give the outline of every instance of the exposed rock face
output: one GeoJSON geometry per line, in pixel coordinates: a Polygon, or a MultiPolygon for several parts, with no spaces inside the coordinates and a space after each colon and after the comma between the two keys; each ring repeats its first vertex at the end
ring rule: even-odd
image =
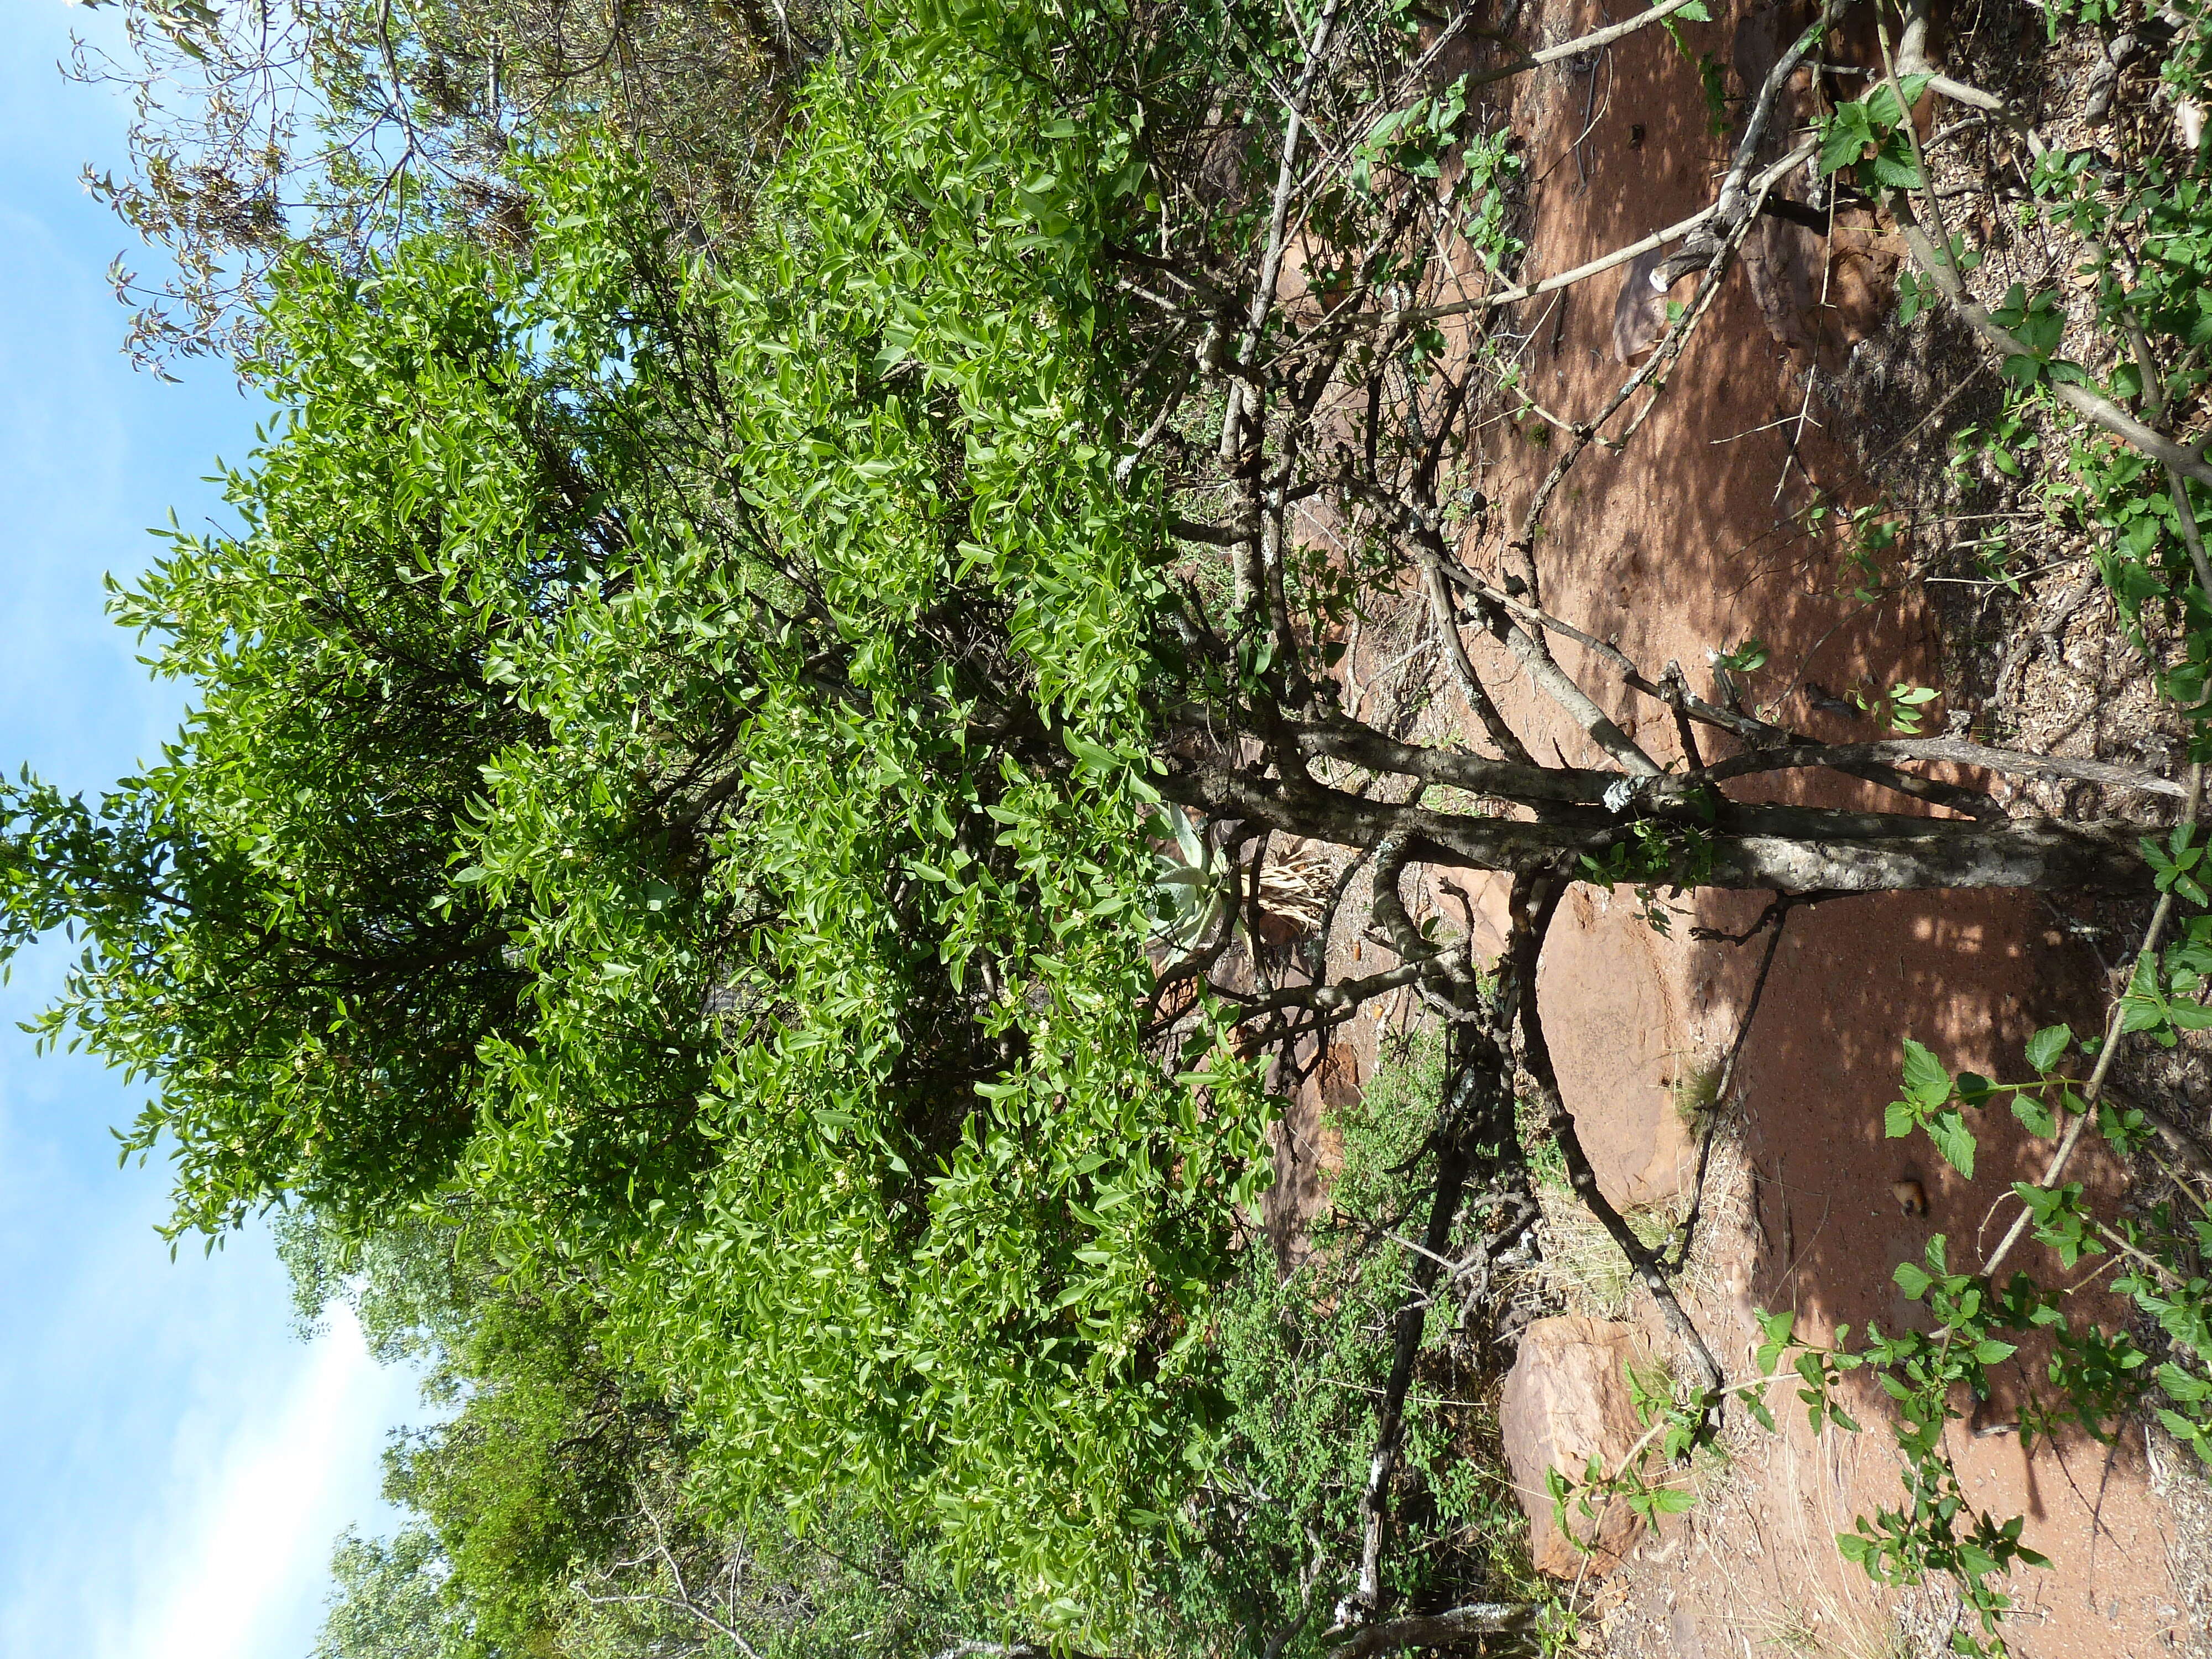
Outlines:
{"type": "Polygon", "coordinates": [[[1546,947],[1538,979],[1565,1097],[1574,1112],[1603,1194],[1624,1210],[1662,1202],[1683,1190],[1697,1166],[1698,1142],[1675,1107],[1669,1085],[1699,1054],[1714,1051],[1732,1035],[1732,1012],[1708,1030],[1701,1011],[1711,1000],[1696,994],[1690,979],[1695,964],[1711,952],[1683,935],[1664,939],[1639,918],[1633,898],[1583,884],[1572,889],[1561,913],[1570,927],[1555,928],[1546,947]]]}
{"type": "Polygon", "coordinates": [[[1519,1498],[1531,1522],[1531,1556],[1536,1570],[1556,1577],[1600,1577],[1611,1571],[1636,1542],[1644,1524],[1624,1502],[1615,1501],[1600,1511],[1595,1522],[1569,1513],[1577,1537],[1591,1547],[1585,1575],[1584,1554],[1560,1534],[1546,1486],[1546,1472],[1553,1468],[1579,1478],[1594,1454],[1610,1469],[1644,1432],[1632,1404],[1623,1368],[1648,1358],[1641,1334],[1626,1323],[1575,1316],[1543,1319],[1528,1327],[1504,1390],[1499,1420],[1504,1448],[1519,1498]]]}

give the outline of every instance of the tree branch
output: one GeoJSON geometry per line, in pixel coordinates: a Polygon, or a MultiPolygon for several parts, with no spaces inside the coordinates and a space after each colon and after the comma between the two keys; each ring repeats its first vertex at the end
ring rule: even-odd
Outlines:
{"type": "MultiPolygon", "coordinates": [[[[2090,1079],[2082,1092],[2083,1110],[2069,1124],[2038,1185],[2046,1188],[2054,1186],[2064,1171],[2087,1125],[2095,1120],[2100,1097],[2121,1045],[2125,1011],[2124,1000],[2116,999],[2090,1079]]],[[[1983,1277],[1993,1279],[1998,1267],[2014,1249],[2029,1224],[2031,1212],[2024,1207],[1982,1267],[1983,1277]]],[[[2160,896],[2145,933],[2137,959],[2155,952],[2172,908],[2173,895],[2170,890],[2160,896]]],[[[2202,798],[2204,769],[2202,763],[2193,764],[2182,823],[2194,825],[2202,798]]]]}
{"type": "MultiPolygon", "coordinates": [[[[1889,191],[1890,205],[1914,261],[1975,333],[2002,355],[2034,360],[2034,354],[2024,341],[2001,326],[1968,291],[1947,255],[1939,253],[1914,215],[1905,191],[1889,191]]],[[[2198,450],[2174,442],[2087,386],[2053,380],[2047,385],[2051,396],[2167,467],[2203,484],[2212,487],[2212,467],[2198,450]]]]}
{"type": "Polygon", "coordinates": [[[1565,1163],[1571,1187],[1620,1251],[1658,1307],[1669,1330],[1686,1348],[1707,1398],[1707,1408],[1717,1423],[1719,1396],[1726,1383],[1725,1373],[1672,1290],[1662,1260],[1642,1242],[1601,1191],[1580,1139],[1574,1117],[1565,1105],[1540,1017],[1536,988],[1539,958],[1557,906],[1569,883],[1561,871],[1553,870],[1516,880],[1511,901],[1512,933],[1508,958],[1522,993],[1518,1008],[1522,1062],[1539,1091],[1549,1128],[1565,1163]]]}
{"type": "Polygon", "coordinates": [[[1370,1659],[1373,1656],[1407,1647],[1454,1647],[1480,1635],[1518,1634],[1534,1629],[1537,1611],[1531,1604],[1473,1603],[1432,1615],[1401,1618],[1364,1626],[1333,1651],[1341,1659],[1370,1659]]]}
{"type": "Polygon", "coordinates": [[[2039,756],[1990,747],[1953,737],[1887,740],[1840,746],[1808,741],[1750,750],[1707,767],[1697,775],[1709,782],[1779,770],[1815,767],[1839,769],[1865,763],[1912,760],[1948,762],[2019,777],[2085,781],[2106,787],[2176,798],[2185,795],[2184,787],[2165,779],[2091,759],[2039,756]]]}

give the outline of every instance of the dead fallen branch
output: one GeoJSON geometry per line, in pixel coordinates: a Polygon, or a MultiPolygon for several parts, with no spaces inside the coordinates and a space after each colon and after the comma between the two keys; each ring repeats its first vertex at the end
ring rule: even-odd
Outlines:
{"type": "Polygon", "coordinates": [[[1922,761],[1946,762],[2017,777],[2083,781],[2114,788],[2180,799],[2187,793],[2184,787],[2172,781],[2094,759],[2039,756],[1995,748],[1951,736],[1835,745],[1807,743],[1753,750],[1705,769],[1700,776],[1711,781],[1804,767],[1837,768],[1851,764],[1922,761]]]}
{"type": "Polygon", "coordinates": [[[1490,1602],[1469,1604],[1432,1615],[1400,1618],[1364,1626],[1331,1651],[1340,1659],[1368,1659],[1369,1656],[1413,1647],[1445,1647],[1478,1636],[1524,1633],[1534,1627],[1538,1611],[1531,1605],[1490,1602]]]}

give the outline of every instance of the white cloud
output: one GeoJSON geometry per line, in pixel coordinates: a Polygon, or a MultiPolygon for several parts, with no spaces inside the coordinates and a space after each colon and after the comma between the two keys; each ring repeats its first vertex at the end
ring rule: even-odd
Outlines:
{"type": "Polygon", "coordinates": [[[249,1659],[264,1655],[298,1659],[321,1600],[327,1559],[335,1535],[349,1522],[363,1520],[364,1477],[374,1475],[363,1428],[392,1420],[405,1377],[382,1369],[368,1354],[349,1312],[337,1307],[281,1400],[266,1413],[239,1421],[210,1462],[188,1454],[179,1460],[171,1502],[153,1522],[139,1561],[143,1577],[125,1590],[122,1616],[94,1650],[104,1659],[249,1659]]]}
{"type": "Polygon", "coordinates": [[[331,1545],[344,1526],[385,1533],[394,1517],[378,1494],[386,1429],[414,1415],[416,1377],[374,1363],[349,1315],[333,1309],[326,1332],[306,1345],[290,1335],[283,1277],[264,1231],[250,1229],[209,1259],[189,1247],[174,1264],[147,1224],[160,1211],[152,1182],[116,1175],[108,1181],[141,1197],[137,1215],[58,1215],[69,1251],[9,1250],[12,1287],[0,1287],[0,1309],[15,1336],[0,1346],[0,1640],[3,1659],[304,1659],[321,1620],[331,1545]]]}

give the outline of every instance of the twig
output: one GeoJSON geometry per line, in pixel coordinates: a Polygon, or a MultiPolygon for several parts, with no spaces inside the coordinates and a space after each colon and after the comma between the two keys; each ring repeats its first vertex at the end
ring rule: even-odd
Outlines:
{"type": "MultiPolygon", "coordinates": [[[[1277,179],[1271,204],[1268,240],[1248,308],[1244,331],[1236,354],[1235,365],[1242,369],[1249,368],[1274,302],[1285,252],[1288,204],[1296,175],[1296,158],[1304,122],[1302,109],[1322,64],[1342,0],[1329,0],[1317,27],[1286,122],[1277,179]]],[[[1241,380],[1230,380],[1220,448],[1225,459],[1235,453],[1234,438],[1244,414],[1244,386],[1241,380]]]]}
{"type": "MultiPolygon", "coordinates": [[[[1644,253],[1690,234],[1711,221],[1718,209],[1716,204],[1691,216],[1577,267],[1529,284],[1444,305],[1394,313],[1363,313],[1364,320],[1415,324],[1492,310],[1555,292],[1629,263],[1644,253]]],[[[1769,188],[1817,152],[1817,140],[1808,138],[1759,175],[1769,188]]]]}
{"type": "Polygon", "coordinates": [[[1680,1244],[1670,1269],[1678,1273],[1682,1270],[1692,1250],[1709,1168],[1712,1146],[1726,1102],[1781,943],[1789,912],[1799,902],[1815,902],[1779,893],[1765,914],[1772,917],[1771,932],[1746,1007],[1717,1083],[1700,1146],[1698,1163],[1692,1188],[1692,1201],[1682,1227],[1680,1244]]]}
{"type": "Polygon", "coordinates": [[[1667,18],[1683,9],[1692,0],[1663,0],[1663,3],[1631,18],[1489,70],[1478,72],[1467,77],[1469,87],[1486,85],[1602,47],[1667,18]]]}
{"type": "Polygon", "coordinates": [[[1504,719],[1476,673],[1458,628],[1455,611],[1446,588],[1443,563],[1424,538],[1421,562],[1424,590],[1434,629],[1444,645],[1446,657],[1469,708],[1481,721],[1492,743],[1507,760],[1522,764],[1535,763],[1517,735],[1504,719]]]}
{"type": "MultiPolygon", "coordinates": [[[[1932,279],[1955,311],[1989,346],[2006,356],[2035,357],[2028,344],[1996,322],[1986,309],[1969,294],[1946,253],[1940,254],[1915,216],[1905,191],[1889,191],[1892,210],[1916,264],[1932,279]]],[[[2198,482],[2212,486],[2212,467],[2197,450],[2178,444],[2087,387],[2069,382],[2051,381],[2048,390],[2058,400],[2155,459],[2198,482]]]]}
{"type": "MultiPolygon", "coordinates": [[[[2083,1109],[2069,1124],[2038,1184],[2045,1188],[2054,1186],[2064,1171],[2087,1126],[2096,1118],[2098,1101],[2118,1050],[2125,1008],[2124,1000],[2115,1001],[2093,1073],[2082,1092],[2083,1109]]],[[[1990,1279],[2027,1229],[2031,1213],[2024,1208],[1983,1266],[1983,1277],[1990,1279]]],[[[2137,959],[2154,952],[2173,907],[2171,890],[2160,896],[2146,933],[2137,959]]],[[[2203,764],[2193,763],[2181,823],[2194,826],[2203,793],[2203,764]]]]}

